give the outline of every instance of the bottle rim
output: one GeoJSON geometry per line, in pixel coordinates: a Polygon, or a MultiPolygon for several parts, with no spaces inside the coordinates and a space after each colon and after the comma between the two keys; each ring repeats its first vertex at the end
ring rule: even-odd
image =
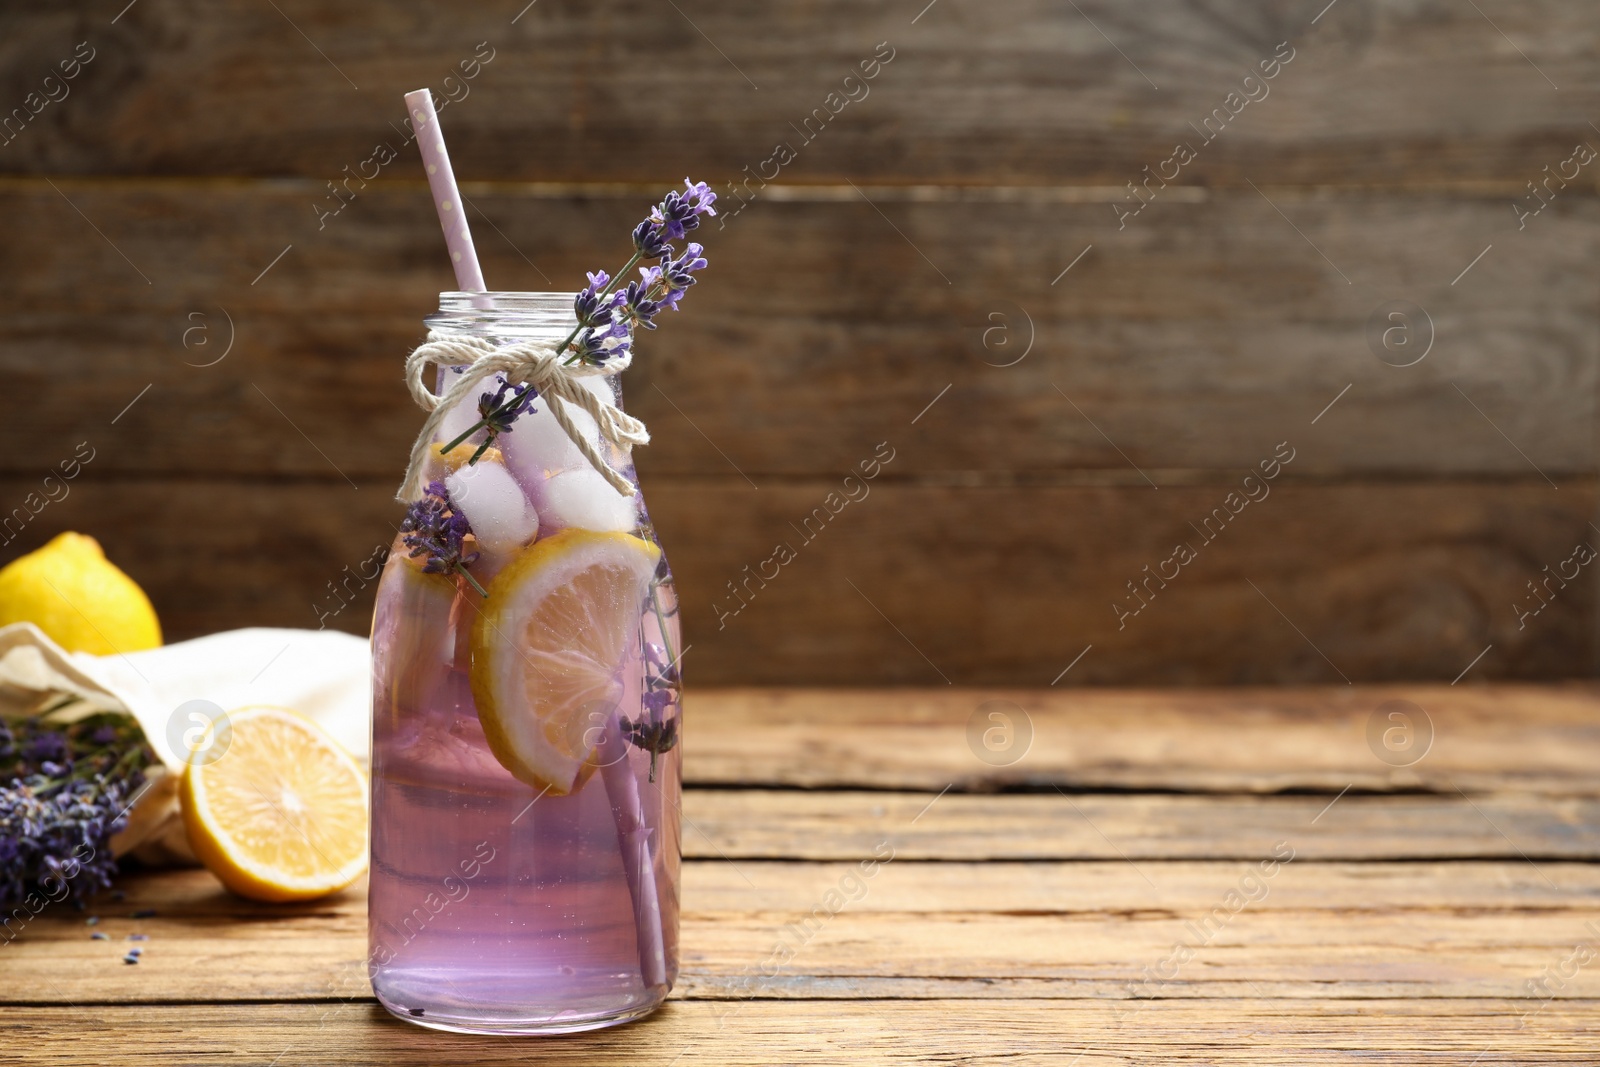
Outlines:
{"type": "Polygon", "coordinates": [[[574,304],[576,292],[489,291],[485,292],[446,291],[439,293],[439,310],[423,319],[429,329],[434,331],[503,337],[536,337],[548,332],[563,331],[562,336],[577,325],[574,304]]]}

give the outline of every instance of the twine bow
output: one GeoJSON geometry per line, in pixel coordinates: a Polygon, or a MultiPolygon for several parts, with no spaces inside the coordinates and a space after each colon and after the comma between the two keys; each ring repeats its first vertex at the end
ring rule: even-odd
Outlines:
{"type": "Polygon", "coordinates": [[[502,374],[513,386],[532,384],[561,429],[568,435],[581,454],[621,495],[632,496],[637,492],[630,480],[609,465],[574,423],[566,406],[579,407],[595,419],[601,436],[625,452],[650,440],[645,424],[578,383],[581,377],[614,375],[629,367],[631,354],[615,356],[602,365],[565,363],[553,343],[528,341],[500,348],[481,338],[446,338],[431,332],[427,341],[412,352],[406,362],[406,383],[413,398],[428,414],[411,451],[407,472],[396,499],[407,504],[423,495],[430,449],[445,414],[492,376],[502,374]],[[424,379],[430,366],[463,366],[467,368],[442,396],[434,393],[424,379]]]}

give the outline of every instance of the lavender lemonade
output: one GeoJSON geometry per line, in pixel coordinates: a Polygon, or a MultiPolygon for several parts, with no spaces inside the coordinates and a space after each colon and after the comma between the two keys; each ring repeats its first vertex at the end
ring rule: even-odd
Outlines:
{"type": "MultiPolygon", "coordinates": [[[[455,634],[437,621],[468,606],[465,598],[419,596],[387,572],[379,596],[374,633],[378,687],[375,696],[369,968],[375,992],[386,1008],[426,1025],[473,1030],[560,1032],[627,1020],[655,1008],[676,977],[679,749],[656,754],[611,735],[611,704],[597,701],[570,730],[578,735],[605,732],[595,760],[613,759],[574,792],[561,796],[516,780],[493,756],[478,718],[467,672],[454,659],[455,634]],[[655,887],[655,916],[637,903],[622,850],[632,847],[655,887]],[[637,832],[621,831],[612,789],[627,803],[621,820],[636,820],[637,832]],[[640,929],[660,932],[660,945],[641,944],[640,929]]],[[[623,663],[619,707],[645,708],[645,677],[666,678],[664,648],[678,647],[673,617],[664,632],[653,609],[638,621],[640,641],[623,663]]],[[[411,566],[398,550],[388,567],[411,566]]]]}
{"type": "Polygon", "coordinates": [[[673,245],[712,211],[710,190],[686,181],[686,191],[669,193],[632,233],[632,256],[615,278],[596,271],[579,293],[446,292],[406,370],[411,394],[428,413],[399,496],[408,506],[378,588],[372,638],[374,678],[369,974],[379,1002],[401,1019],[440,1029],[492,1033],[560,1033],[626,1022],[658,1007],[675,981],[678,955],[681,634],[671,574],[638,489],[630,449],[649,440],[643,425],[623,412],[617,375],[631,363],[635,333],[678,303],[704,264],[699,244],[673,245]]]}

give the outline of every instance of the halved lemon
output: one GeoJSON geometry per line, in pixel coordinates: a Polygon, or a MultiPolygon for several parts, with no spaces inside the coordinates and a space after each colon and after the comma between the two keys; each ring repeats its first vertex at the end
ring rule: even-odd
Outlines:
{"type": "Polygon", "coordinates": [[[342,889],[360,877],[367,864],[367,783],[356,761],[315,723],[287,709],[259,705],[232,711],[212,725],[192,752],[181,783],[180,798],[188,838],[197,857],[232,891],[250,899],[274,902],[311,899],[342,889]]]}
{"type": "Polygon", "coordinates": [[[635,536],[571,528],[539,541],[507,565],[492,582],[473,625],[470,684],[490,750],[512,775],[531,786],[559,795],[572,792],[585,777],[606,719],[622,691],[621,669],[638,636],[642,607],[660,556],[660,548],[635,536]]]}

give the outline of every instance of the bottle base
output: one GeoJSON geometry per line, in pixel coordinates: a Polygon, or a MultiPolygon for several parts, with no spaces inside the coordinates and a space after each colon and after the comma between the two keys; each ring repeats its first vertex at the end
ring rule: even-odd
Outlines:
{"type": "Polygon", "coordinates": [[[638,1020],[656,1011],[666,998],[596,1014],[564,1012],[552,1017],[520,1018],[515,1016],[495,1014],[466,1014],[455,1011],[409,1008],[389,1003],[379,996],[379,1003],[392,1015],[399,1019],[426,1028],[453,1033],[508,1036],[561,1035],[618,1026],[638,1020]]]}

